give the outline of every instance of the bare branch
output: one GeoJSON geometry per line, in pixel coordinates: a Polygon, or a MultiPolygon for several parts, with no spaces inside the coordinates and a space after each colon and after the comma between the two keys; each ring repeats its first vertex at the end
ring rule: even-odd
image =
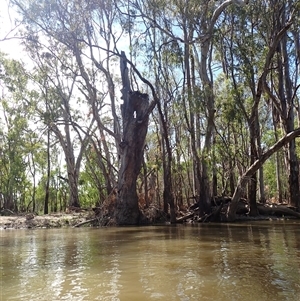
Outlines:
{"type": "Polygon", "coordinates": [[[234,4],[241,6],[243,6],[246,4],[248,4],[248,0],[244,1],[240,0],[226,0],[220,5],[216,8],[211,19],[209,29],[208,27],[207,35],[211,36],[213,31],[213,29],[217,20],[220,15],[229,5],[234,4]]]}

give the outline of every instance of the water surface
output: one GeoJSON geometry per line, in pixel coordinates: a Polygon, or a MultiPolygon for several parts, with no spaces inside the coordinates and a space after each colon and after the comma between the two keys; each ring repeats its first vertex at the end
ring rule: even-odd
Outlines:
{"type": "Polygon", "coordinates": [[[257,222],[250,224],[203,224],[195,226],[171,226],[89,229],[2,230],[0,234],[0,300],[49,301],[67,300],[78,301],[105,300],[109,301],[160,300],[168,301],[175,300],[201,300],[227,301],[300,300],[300,223],[295,221],[284,221],[280,222],[257,222]]]}

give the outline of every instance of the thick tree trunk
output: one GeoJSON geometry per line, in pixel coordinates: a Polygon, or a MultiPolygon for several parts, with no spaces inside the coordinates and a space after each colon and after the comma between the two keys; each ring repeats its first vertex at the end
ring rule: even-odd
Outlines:
{"type": "MultiPolygon", "coordinates": [[[[139,216],[140,214],[138,204],[138,197],[136,189],[136,181],[141,168],[145,141],[148,125],[148,118],[141,123],[138,123],[139,120],[133,116],[134,112],[132,111],[129,117],[130,110],[130,104],[127,108],[123,108],[126,118],[123,136],[123,140],[121,143],[122,152],[121,153],[121,164],[119,172],[118,185],[118,194],[116,206],[115,218],[118,225],[133,225],[139,223],[139,216]]],[[[128,99],[129,104],[138,101],[140,106],[148,106],[148,95],[137,92],[133,92],[128,99]]]]}
{"type": "Polygon", "coordinates": [[[6,209],[13,211],[15,211],[15,205],[13,200],[13,196],[12,193],[8,193],[5,197],[4,195],[4,203],[3,208],[6,209]]]}
{"type": "Polygon", "coordinates": [[[121,63],[121,70],[123,87],[122,92],[123,105],[122,105],[123,129],[123,138],[120,147],[121,164],[119,172],[118,183],[118,192],[115,209],[115,221],[117,225],[135,225],[140,223],[140,213],[138,203],[138,197],[136,189],[136,181],[142,165],[144,148],[148,125],[148,116],[145,114],[149,106],[149,99],[147,94],[143,94],[137,91],[131,93],[130,88],[127,65],[127,60],[124,52],[122,52],[121,63]]]}
{"type": "Polygon", "coordinates": [[[79,172],[75,170],[68,173],[69,187],[69,194],[70,192],[69,201],[69,206],[72,207],[80,207],[79,195],[78,190],[78,174],[79,172]]]}

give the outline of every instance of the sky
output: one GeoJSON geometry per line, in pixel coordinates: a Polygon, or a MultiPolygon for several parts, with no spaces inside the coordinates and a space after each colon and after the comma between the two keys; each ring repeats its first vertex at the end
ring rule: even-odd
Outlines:
{"type": "Polygon", "coordinates": [[[8,54],[13,58],[18,59],[22,55],[21,48],[17,39],[13,39],[14,35],[17,34],[17,30],[13,31],[11,30],[15,28],[14,19],[16,15],[16,14],[13,10],[13,9],[8,7],[8,4],[9,0],[0,0],[0,51],[8,54]],[[4,39],[9,38],[6,40],[4,39]]]}

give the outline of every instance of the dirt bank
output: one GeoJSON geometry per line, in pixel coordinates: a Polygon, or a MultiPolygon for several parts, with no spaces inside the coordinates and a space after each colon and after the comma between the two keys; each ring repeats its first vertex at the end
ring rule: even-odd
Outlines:
{"type": "MultiPolygon", "coordinates": [[[[77,224],[82,223],[91,219],[92,218],[90,213],[72,213],[68,214],[62,213],[56,213],[58,214],[53,214],[37,216],[31,214],[23,215],[0,216],[0,229],[20,229],[43,228],[51,228],[76,226],[77,224]]],[[[89,226],[88,222],[86,225],[89,226]]]]}

